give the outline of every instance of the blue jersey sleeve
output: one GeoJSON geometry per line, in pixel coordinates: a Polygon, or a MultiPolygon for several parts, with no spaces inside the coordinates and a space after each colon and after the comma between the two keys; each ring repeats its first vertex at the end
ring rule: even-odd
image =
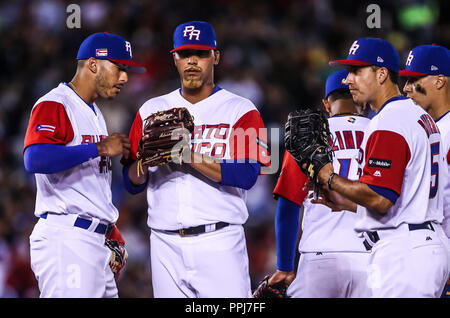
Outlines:
{"type": "Polygon", "coordinates": [[[221,183],[223,185],[236,187],[248,190],[256,183],[260,170],[260,163],[256,162],[250,162],[247,160],[244,162],[238,162],[238,160],[228,160],[220,163],[222,180],[221,183]]]}
{"type": "Polygon", "coordinates": [[[295,252],[299,228],[300,210],[300,206],[293,202],[283,197],[279,197],[277,207],[275,219],[276,247],[277,245],[277,269],[283,271],[290,271],[294,270],[295,252]]]}
{"type": "Polygon", "coordinates": [[[84,144],[75,146],[67,146],[55,144],[35,144],[26,148],[24,154],[24,163],[26,171],[30,173],[52,174],[67,170],[98,156],[98,149],[95,143],[88,144],[84,144]]]}

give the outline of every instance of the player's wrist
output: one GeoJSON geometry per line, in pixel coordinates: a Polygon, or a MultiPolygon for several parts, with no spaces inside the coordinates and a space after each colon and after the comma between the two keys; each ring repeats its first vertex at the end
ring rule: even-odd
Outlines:
{"type": "Polygon", "coordinates": [[[333,172],[332,172],[329,177],[328,180],[327,185],[328,183],[328,189],[331,190],[332,190],[332,183],[333,177],[337,175],[337,173],[333,172]]]}
{"type": "Polygon", "coordinates": [[[97,147],[98,152],[98,156],[103,156],[107,155],[106,150],[106,148],[102,142],[97,142],[99,143],[95,143],[97,147]]]}
{"type": "Polygon", "coordinates": [[[334,172],[333,167],[331,163],[328,163],[320,170],[318,176],[318,180],[319,184],[328,184],[329,179],[330,177],[334,172]]]}

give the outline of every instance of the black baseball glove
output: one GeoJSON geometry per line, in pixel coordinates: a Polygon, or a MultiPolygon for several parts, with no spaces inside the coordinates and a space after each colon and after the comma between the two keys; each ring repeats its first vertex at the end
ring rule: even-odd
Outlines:
{"type": "Polygon", "coordinates": [[[271,276],[270,275],[266,275],[260,282],[257,288],[256,289],[253,293],[253,297],[256,298],[288,298],[287,293],[286,295],[287,286],[283,283],[285,282],[281,282],[271,285],[270,286],[268,282],[271,276]]]}
{"type": "Polygon", "coordinates": [[[327,118],[321,110],[308,108],[291,112],[285,125],[285,148],[292,156],[300,168],[314,184],[317,189],[319,185],[317,180],[318,174],[322,167],[333,161],[333,152],[330,143],[330,132],[327,118]]]}

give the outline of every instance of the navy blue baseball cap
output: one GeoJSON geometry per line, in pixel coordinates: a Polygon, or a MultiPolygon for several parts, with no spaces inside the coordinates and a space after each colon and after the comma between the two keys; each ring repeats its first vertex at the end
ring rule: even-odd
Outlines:
{"type": "Polygon", "coordinates": [[[341,60],[335,60],[328,62],[332,66],[337,66],[341,65],[346,66],[363,66],[374,65],[387,68],[389,70],[398,73],[400,68],[400,60],[399,55],[395,48],[386,40],[375,38],[360,38],[353,43],[349,51],[347,59],[341,60]]]}
{"type": "Polygon", "coordinates": [[[400,76],[406,76],[413,77],[431,75],[441,75],[450,76],[450,62],[449,51],[444,47],[436,45],[422,45],[416,47],[410,51],[405,63],[405,70],[401,70],[399,73],[400,76]]]}
{"type": "Polygon", "coordinates": [[[208,22],[200,21],[192,21],[178,25],[174,32],[173,39],[174,44],[174,48],[169,52],[174,52],[179,50],[188,49],[212,50],[216,49],[217,45],[215,32],[212,26],[208,22]]]}
{"type": "Polygon", "coordinates": [[[346,79],[348,75],[348,71],[346,70],[342,70],[329,75],[326,81],[325,90],[325,99],[333,92],[340,89],[349,89],[349,87],[345,82],[346,79]]]}
{"type": "Polygon", "coordinates": [[[77,60],[88,59],[92,57],[96,59],[108,60],[129,66],[129,70],[139,73],[144,73],[147,71],[146,67],[137,63],[132,60],[131,43],[119,35],[103,32],[104,33],[95,33],[87,37],[80,46],[77,56],[77,60]]]}

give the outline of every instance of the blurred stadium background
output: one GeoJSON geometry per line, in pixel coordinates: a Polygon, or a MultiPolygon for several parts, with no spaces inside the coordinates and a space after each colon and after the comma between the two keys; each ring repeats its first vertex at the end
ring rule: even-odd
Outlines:
{"type": "MultiPolygon", "coordinates": [[[[170,53],[173,31],[178,24],[192,20],[204,20],[210,22],[215,28],[222,57],[216,72],[216,84],[252,100],[258,108],[268,128],[283,128],[288,113],[301,105],[319,104],[324,92],[323,84],[327,76],[334,71],[327,64],[328,60],[345,57],[352,42],[359,37],[381,37],[388,40],[398,49],[403,63],[410,49],[416,45],[434,43],[450,47],[449,1],[424,0],[374,1],[288,0],[258,1],[230,0],[202,1],[198,0],[186,1],[179,0],[153,1],[130,0],[126,1],[69,1],[49,0],[37,1],[19,0],[15,1],[0,1],[0,58],[2,65],[0,80],[0,297],[38,297],[39,293],[36,281],[29,265],[29,235],[36,221],[34,216],[35,192],[34,176],[24,171],[22,151],[24,136],[31,108],[38,98],[63,81],[70,81],[76,69],[75,57],[82,40],[91,33],[105,31],[121,35],[131,41],[134,59],[147,65],[150,71],[147,75],[130,75],[129,82],[116,100],[97,102],[107,120],[109,132],[128,132],[137,110],[146,99],[172,91],[179,86],[179,80],[170,53]],[[372,2],[381,7],[381,29],[368,29],[366,22],[368,15],[366,8],[372,2]],[[72,2],[81,6],[81,28],[68,29],[66,8],[72,2]]],[[[113,191],[114,201],[120,212],[118,226],[124,236],[129,254],[129,261],[118,282],[120,297],[152,297],[152,290],[149,260],[149,230],[146,224],[146,200],[143,194],[132,196],[126,193],[122,185],[120,163],[114,159],[113,191]]],[[[261,176],[248,195],[249,220],[245,225],[246,229],[252,284],[253,288],[264,274],[276,270],[275,236],[273,228],[276,204],[271,194],[280,170],[275,175],[261,176]]],[[[284,152],[281,133],[272,143],[279,146],[280,161],[284,152]]]]}

